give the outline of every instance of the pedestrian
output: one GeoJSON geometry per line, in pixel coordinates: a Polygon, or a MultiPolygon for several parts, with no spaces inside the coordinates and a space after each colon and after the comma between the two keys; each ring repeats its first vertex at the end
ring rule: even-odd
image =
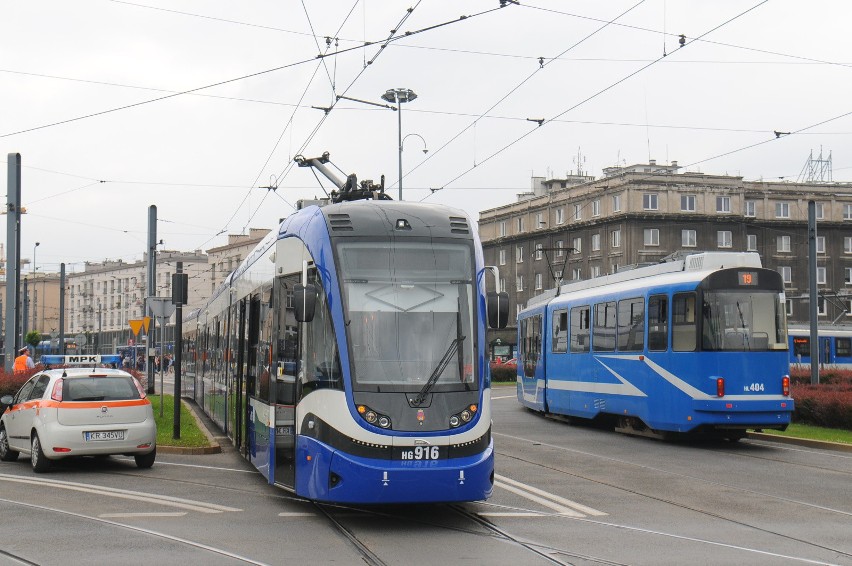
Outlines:
{"type": "Polygon", "coordinates": [[[35,365],[31,357],[28,348],[24,347],[19,350],[19,356],[15,357],[13,369],[14,373],[21,373],[33,368],[35,365]]]}

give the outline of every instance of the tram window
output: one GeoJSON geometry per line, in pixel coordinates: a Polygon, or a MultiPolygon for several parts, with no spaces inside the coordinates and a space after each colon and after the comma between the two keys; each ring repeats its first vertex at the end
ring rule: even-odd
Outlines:
{"type": "Polygon", "coordinates": [[[648,301],[648,349],[651,351],[666,351],[668,343],[668,298],[664,295],[656,295],[650,297],[648,301]]]}
{"type": "Polygon", "coordinates": [[[567,310],[553,312],[552,331],[552,351],[555,353],[562,353],[567,352],[568,320],[568,314],[567,310]]]}
{"type": "Polygon", "coordinates": [[[303,396],[315,390],[322,389],[339,389],[343,387],[338,349],[331,314],[322,280],[315,269],[311,269],[308,274],[308,283],[312,283],[317,289],[318,293],[314,320],[302,325],[302,347],[301,358],[303,369],[300,373],[303,396]]]}
{"type": "Polygon", "coordinates": [[[810,357],[810,339],[806,337],[793,337],[794,356],[810,357]]]}
{"type": "Polygon", "coordinates": [[[852,356],[852,339],[848,338],[836,338],[836,345],[835,343],[837,357],[847,357],[852,356]]]}
{"type": "Polygon", "coordinates": [[[696,297],[695,293],[683,293],[674,295],[673,299],[672,326],[672,345],[674,351],[695,351],[697,345],[696,304],[696,297]]]}
{"type": "Polygon", "coordinates": [[[572,308],[570,312],[570,347],[572,353],[582,353],[589,352],[590,344],[590,333],[589,328],[590,308],[586,306],[572,308]]]}
{"type": "Polygon", "coordinates": [[[541,352],[541,331],[542,315],[535,315],[521,321],[521,335],[522,339],[521,346],[522,350],[521,354],[524,370],[525,377],[534,377],[536,367],[539,361],[541,352]]]}
{"type": "Polygon", "coordinates": [[[593,339],[593,351],[600,352],[607,352],[615,350],[616,327],[616,303],[614,302],[599,303],[594,306],[593,339]]]}
{"type": "Polygon", "coordinates": [[[618,347],[619,351],[641,351],[644,347],[644,327],[645,323],[644,308],[644,299],[640,297],[631,299],[622,300],[618,302],[618,310],[617,314],[618,322],[618,347]]]}

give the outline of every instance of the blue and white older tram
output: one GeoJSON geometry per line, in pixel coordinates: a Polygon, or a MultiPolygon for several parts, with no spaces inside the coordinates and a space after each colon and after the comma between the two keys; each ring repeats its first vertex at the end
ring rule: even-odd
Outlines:
{"type": "Polygon", "coordinates": [[[789,365],[782,279],[777,272],[762,268],[757,253],[702,253],[586,281],[566,284],[531,301],[519,315],[519,354],[517,390],[520,402],[537,411],[587,419],[610,419],[620,431],[661,437],[671,433],[702,432],[735,440],[743,437],[747,428],[786,429],[795,405],[789,394],[789,365]]]}
{"type": "Polygon", "coordinates": [[[486,315],[505,326],[508,304],[504,297],[485,293],[485,267],[476,231],[462,211],[442,206],[377,199],[306,207],[283,220],[226,280],[209,303],[185,320],[184,369],[193,382],[196,400],[270,483],[314,500],[353,503],[447,502],[484,500],[493,493],[494,455],[491,435],[490,380],[485,343],[486,315]]]}

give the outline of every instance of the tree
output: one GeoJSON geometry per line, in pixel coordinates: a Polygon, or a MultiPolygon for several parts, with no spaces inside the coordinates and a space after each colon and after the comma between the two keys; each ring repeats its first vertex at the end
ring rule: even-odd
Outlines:
{"type": "Polygon", "coordinates": [[[31,330],[26,335],[24,339],[25,343],[30,345],[34,348],[38,346],[42,339],[42,335],[39,331],[31,330]]]}

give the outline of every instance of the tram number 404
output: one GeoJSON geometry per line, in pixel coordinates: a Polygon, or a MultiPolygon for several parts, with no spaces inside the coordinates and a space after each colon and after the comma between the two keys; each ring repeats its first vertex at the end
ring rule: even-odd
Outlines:
{"type": "Polygon", "coordinates": [[[765,391],[765,387],[763,383],[752,383],[752,384],[744,386],[744,392],[761,392],[765,391]]]}
{"type": "Polygon", "coordinates": [[[400,450],[399,457],[402,460],[413,460],[417,461],[424,460],[437,460],[441,458],[441,451],[439,446],[419,446],[408,449],[405,448],[400,450]]]}

